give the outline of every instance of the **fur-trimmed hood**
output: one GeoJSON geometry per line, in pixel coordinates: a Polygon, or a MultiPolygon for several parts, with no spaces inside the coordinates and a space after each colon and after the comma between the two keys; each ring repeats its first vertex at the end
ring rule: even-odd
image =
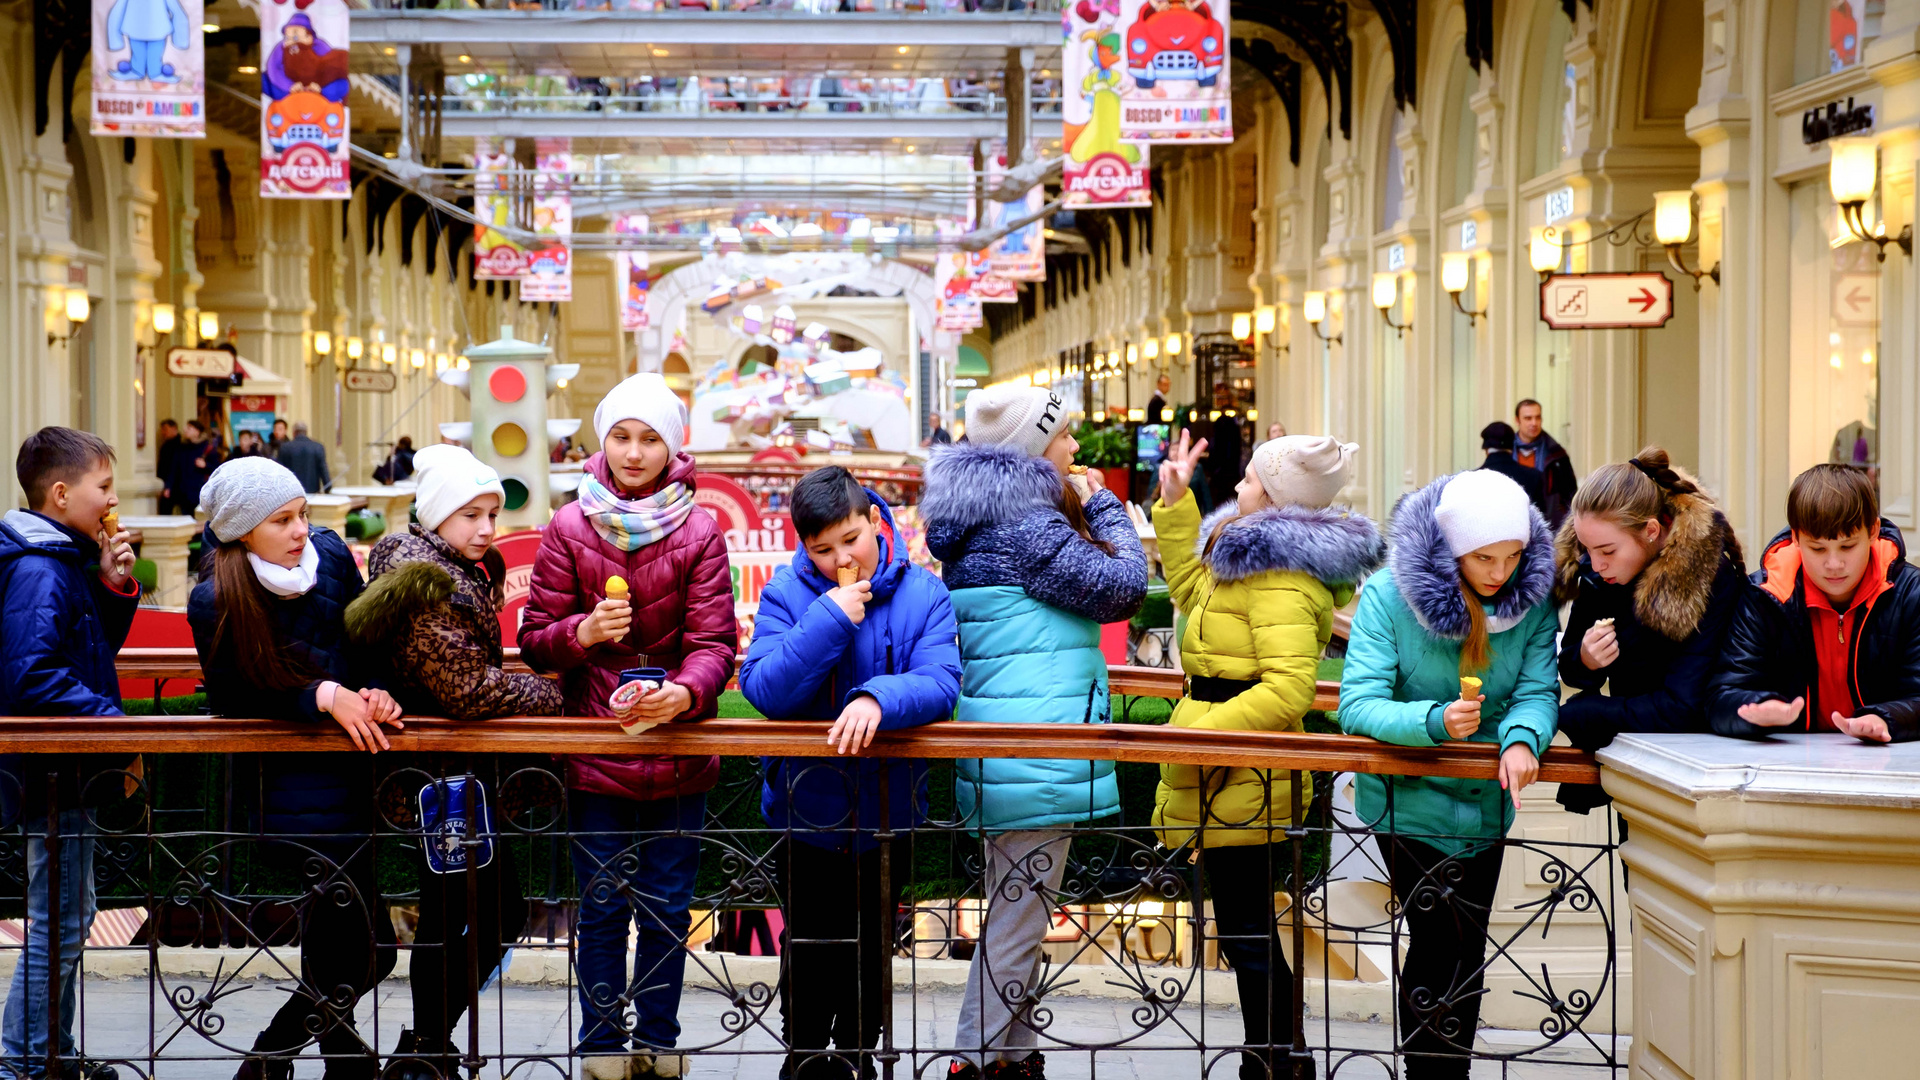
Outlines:
{"type": "Polygon", "coordinates": [[[924,493],[919,507],[921,519],[929,527],[940,526],[961,530],[1019,520],[1037,512],[1056,512],[1061,505],[1063,479],[1052,463],[1045,458],[1031,457],[1011,446],[962,443],[934,447],[924,470],[924,493]]]}
{"type": "MultiPolygon", "coordinates": [[[[1422,627],[1438,637],[1460,641],[1468,636],[1469,618],[1457,563],[1434,516],[1442,490],[1453,476],[1445,476],[1400,499],[1390,521],[1389,563],[1397,586],[1422,627]]],[[[1514,576],[1487,606],[1488,632],[1498,634],[1518,624],[1534,606],[1551,599],[1555,577],[1552,534],[1538,509],[1529,506],[1530,536],[1514,576]]]]}
{"type": "MultiPolygon", "coordinates": [[[[1744,563],[1743,550],[1729,522],[1707,494],[1695,493],[1672,496],[1669,502],[1674,512],[1665,546],[1632,583],[1634,614],[1640,624],[1671,640],[1681,642],[1692,635],[1707,612],[1723,557],[1740,566],[1744,563]]],[[[1571,515],[1556,537],[1557,599],[1567,603],[1578,593],[1583,578],[1602,583],[1592,570],[1590,560],[1575,534],[1571,515]]]]}
{"type": "Polygon", "coordinates": [[[1203,521],[1195,552],[1206,561],[1216,581],[1235,581],[1268,571],[1299,571],[1330,585],[1356,583],[1382,565],[1386,554],[1385,543],[1376,525],[1368,518],[1344,506],[1315,509],[1294,505],[1270,507],[1234,520],[1221,533],[1211,552],[1206,551],[1207,540],[1221,522],[1236,518],[1238,507],[1229,503],[1218,508],[1203,521]]]}

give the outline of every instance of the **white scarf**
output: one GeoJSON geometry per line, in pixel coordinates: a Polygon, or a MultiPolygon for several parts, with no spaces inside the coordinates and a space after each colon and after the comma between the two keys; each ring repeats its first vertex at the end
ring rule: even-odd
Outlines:
{"type": "Polygon", "coordinates": [[[310,541],[304,548],[299,564],[291,569],[268,562],[249,552],[248,559],[258,581],[271,593],[282,598],[291,598],[303,595],[316,585],[319,562],[318,547],[310,541]]]}

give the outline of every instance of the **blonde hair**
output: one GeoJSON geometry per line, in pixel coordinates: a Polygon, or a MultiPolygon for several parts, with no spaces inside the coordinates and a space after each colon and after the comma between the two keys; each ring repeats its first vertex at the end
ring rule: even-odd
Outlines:
{"type": "Polygon", "coordinates": [[[1665,450],[1657,446],[1648,446],[1627,462],[1608,464],[1594,471],[1578,489],[1571,505],[1571,514],[1592,516],[1611,523],[1630,533],[1641,530],[1648,522],[1657,521],[1664,527],[1670,525],[1674,516],[1673,500],[1678,496],[1698,494],[1700,490],[1691,479],[1674,469],[1665,450]]]}
{"type": "Polygon", "coordinates": [[[1491,662],[1490,636],[1483,602],[1462,574],[1459,584],[1468,618],[1468,632],[1461,646],[1459,672],[1463,676],[1473,676],[1489,667],[1491,662]]]}

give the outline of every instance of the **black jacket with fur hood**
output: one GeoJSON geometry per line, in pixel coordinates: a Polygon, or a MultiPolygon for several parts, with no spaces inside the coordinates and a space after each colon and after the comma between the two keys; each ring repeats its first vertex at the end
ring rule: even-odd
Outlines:
{"type": "Polygon", "coordinates": [[[1593,750],[1606,746],[1620,733],[1707,732],[1709,681],[1727,630],[1747,591],[1742,549],[1723,513],[1703,493],[1674,496],[1675,516],[1662,552],[1629,584],[1610,584],[1595,573],[1568,520],[1557,536],[1558,599],[1573,602],[1561,644],[1560,671],[1563,682],[1580,691],[1561,705],[1560,726],[1577,748],[1593,750]],[[1611,617],[1621,653],[1612,665],[1598,671],[1588,669],[1580,657],[1582,638],[1596,622],[1611,617]]]}

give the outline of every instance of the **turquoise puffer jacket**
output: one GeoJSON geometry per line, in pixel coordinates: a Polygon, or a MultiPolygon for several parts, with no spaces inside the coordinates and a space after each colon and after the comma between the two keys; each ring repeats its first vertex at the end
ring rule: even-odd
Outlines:
{"type": "MultiPolygon", "coordinates": [[[[1436,746],[1448,739],[1440,716],[1446,704],[1459,698],[1459,656],[1467,625],[1457,566],[1433,522],[1432,511],[1447,477],[1405,498],[1392,523],[1390,568],[1367,580],[1352,626],[1342,681],[1339,721],[1343,731],[1405,746],[1436,746]]],[[[1554,642],[1559,620],[1550,598],[1554,571],[1551,538],[1543,519],[1535,511],[1531,538],[1513,580],[1487,607],[1492,663],[1479,677],[1483,680],[1482,724],[1469,741],[1497,742],[1503,749],[1520,742],[1542,755],[1555,734],[1560,695],[1554,642]]],[[[1448,853],[1463,853],[1505,836],[1514,819],[1512,800],[1496,780],[1361,775],[1356,781],[1356,808],[1361,818],[1380,831],[1401,834],[1448,853]]]]}

